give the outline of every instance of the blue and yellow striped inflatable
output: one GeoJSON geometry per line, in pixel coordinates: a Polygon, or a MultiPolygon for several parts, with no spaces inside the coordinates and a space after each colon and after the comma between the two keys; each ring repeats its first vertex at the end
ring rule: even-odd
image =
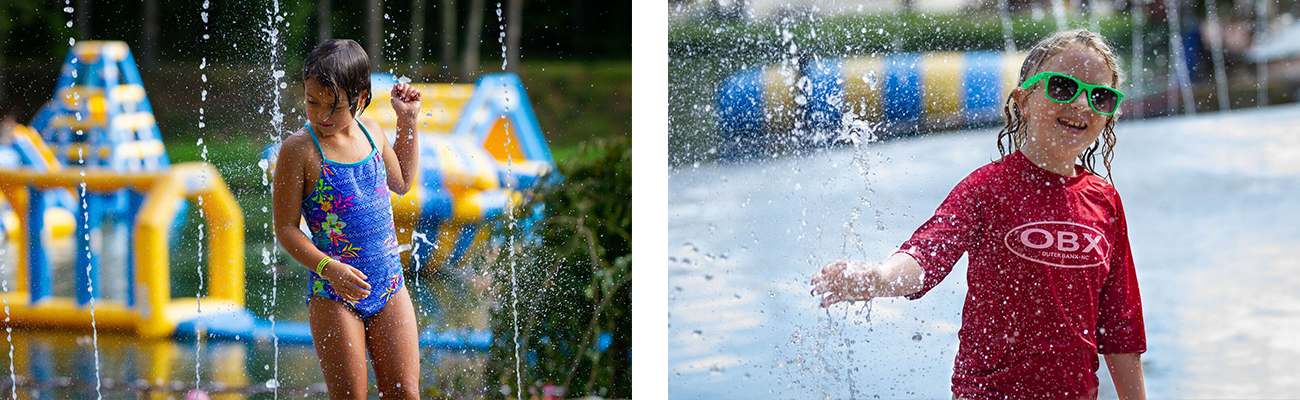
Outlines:
{"type": "Polygon", "coordinates": [[[862,120],[885,124],[886,130],[892,132],[914,132],[920,130],[982,125],[1001,120],[1003,102],[1017,83],[1019,70],[1025,56],[1021,53],[976,51],[968,52],[897,53],[882,56],[844,59],[828,58],[811,60],[798,70],[787,65],[766,66],[741,70],[724,79],[717,92],[720,154],[725,158],[747,158],[767,153],[781,142],[778,138],[796,131],[807,138],[804,143],[843,129],[847,121],[862,120]]]}

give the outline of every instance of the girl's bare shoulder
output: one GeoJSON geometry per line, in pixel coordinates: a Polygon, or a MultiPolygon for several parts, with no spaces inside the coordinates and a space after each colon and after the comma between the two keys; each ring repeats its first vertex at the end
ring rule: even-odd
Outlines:
{"type": "Polygon", "coordinates": [[[311,149],[315,146],[314,142],[309,136],[305,129],[300,129],[284,139],[279,153],[282,157],[286,155],[300,155],[307,150],[311,149]]]}
{"type": "Polygon", "coordinates": [[[279,161],[304,162],[311,161],[317,157],[316,147],[315,143],[305,129],[301,129],[285,138],[282,142],[278,157],[279,161]]]}
{"type": "Polygon", "coordinates": [[[373,135],[379,135],[376,137],[383,137],[384,133],[379,123],[375,120],[371,118],[364,116],[358,116],[357,118],[360,123],[373,135]]]}

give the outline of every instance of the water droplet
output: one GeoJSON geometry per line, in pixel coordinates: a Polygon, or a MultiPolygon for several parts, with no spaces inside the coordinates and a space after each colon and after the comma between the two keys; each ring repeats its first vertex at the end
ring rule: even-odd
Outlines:
{"type": "Polygon", "coordinates": [[[868,85],[869,89],[876,90],[879,83],[879,78],[878,73],[874,70],[869,70],[864,74],[862,78],[864,82],[868,85]]]}
{"type": "Polygon", "coordinates": [[[923,338],[922,334],[918,332],[912,336],[912,340],[915,342],[920,342],[923,338]]]}

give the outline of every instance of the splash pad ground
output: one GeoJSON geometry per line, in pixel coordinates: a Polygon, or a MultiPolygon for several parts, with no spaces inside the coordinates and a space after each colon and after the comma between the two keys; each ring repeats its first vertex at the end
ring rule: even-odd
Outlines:
{"type": "MultiPolygon", "coordinates": [[[[925,221],[960,178],[997,157],[996,130],[980,129],[816,151],[750,163],[683,165],[669,174],[669,391],[671,398],[948,398],[966,283],[965,257],[943,283],[919,301],[891,299],[873,301],[870,312],[861,304],[819,309],[807,283],[820,266],[841,256],[878,263],[925,221]],[[865,178],[853,160],[865,159],[865,178]]],[[[1293,369],[1300,358],[1300,297],[1297,293],[1300,238],[1300,137],[1293,133],[1300,106],[1281,106],[1218,114],[1119,123],[1113,179],[1124,200],[1143,298],[1149,349],[1143,359],[1149,398],[1256,398],[1292,396],[1300,386],[1293,369]]],[[[1102,398],[1117,397],[1103,366],[1099,372],[1102,398]]]]}

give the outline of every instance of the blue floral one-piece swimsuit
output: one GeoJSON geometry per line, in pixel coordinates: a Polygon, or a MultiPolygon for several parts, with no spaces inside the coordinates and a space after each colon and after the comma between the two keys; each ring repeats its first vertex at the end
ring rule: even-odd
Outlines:
{"type": "Polygon", "coordinates": [[[322,156],[322,169],[314,190],[302,203],[302,212],[310,229],[315,247],[334,259],[357,268],[367,276],[366,282],[371,286],[369,295],[359,301],[348,301],[337,295],[329,282],[312,271],[309,299],[312,295],[328,298],[350,305],[363,318],[368,318],[381,310],[404,283],[398,250],[385,166],[370,133],[357,121],[373,149],[366,158],[356,163],[341,163],[326,159],[310,123],[305,125],[322,156]]]}

